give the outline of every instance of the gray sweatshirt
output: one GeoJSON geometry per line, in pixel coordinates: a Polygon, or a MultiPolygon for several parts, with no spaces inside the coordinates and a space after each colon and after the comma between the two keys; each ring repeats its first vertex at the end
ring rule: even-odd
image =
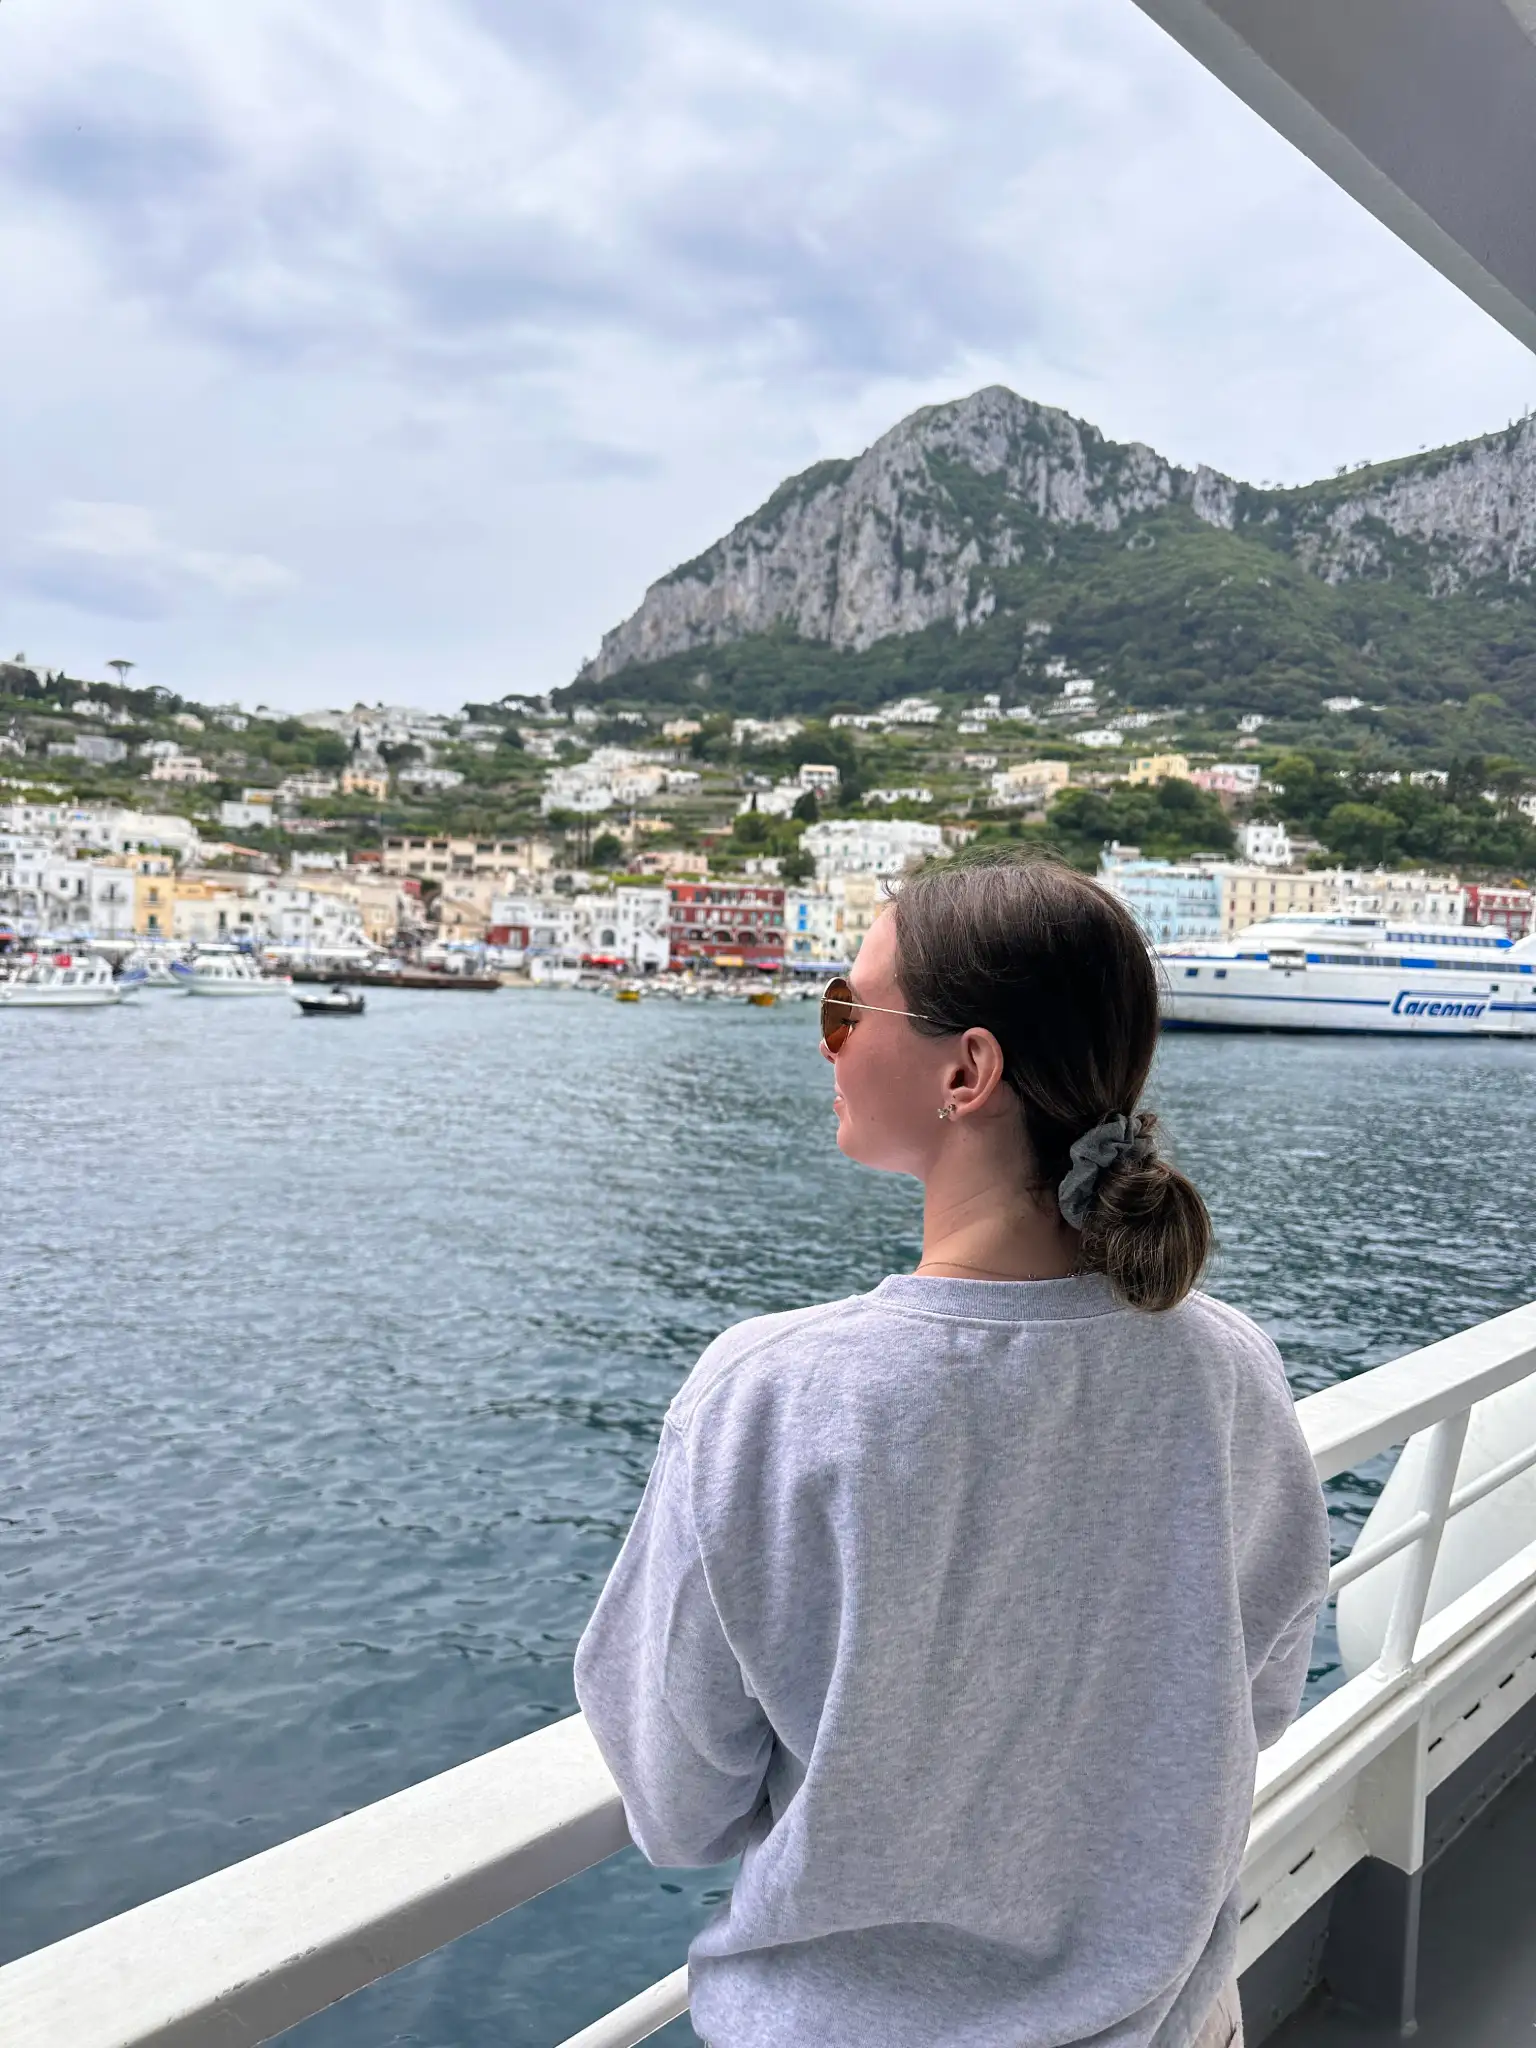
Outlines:
{"type": "Polygon", "coordinates": [[[1276,1348],[1243,1314],[1201,1295],[1157,1316],[1122,1309],[1099,1277],[1019,1284],[893,1276],[863,1297],[747,1321],[713,1342],[671,1405],[645,1496],[576,1654],[576,1693],[622,1794],[633,1838],[655,1865],[706,1866],[742,1854],[732,1898],[689,1951],[693,2025],[711,2048],[1186,2048],[1232,1967],[1257,1756],[1295,1716],[1329,1564],[1326,1514],[1276,1348]]]}

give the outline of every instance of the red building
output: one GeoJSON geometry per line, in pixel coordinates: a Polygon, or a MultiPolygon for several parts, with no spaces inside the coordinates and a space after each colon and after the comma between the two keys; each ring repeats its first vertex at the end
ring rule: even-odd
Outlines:
{"type": "Polygon", "coordinates": [[[783,965],[785,944],[784,921],[784,888],[758,883],[735,884],[716,880],[673,883],[670,887],[670,946],[672,967],[711,964],[776,969],[783,965]]]}
{"type": "Polygon", "coordinates": [[[1496,928],[1512,938],[1522,938],[1532,930],[1533,892],[1524,888],[1498,887],[1470,884],[1466,890],[1465,922],[1469,924],[1496,928]]]}

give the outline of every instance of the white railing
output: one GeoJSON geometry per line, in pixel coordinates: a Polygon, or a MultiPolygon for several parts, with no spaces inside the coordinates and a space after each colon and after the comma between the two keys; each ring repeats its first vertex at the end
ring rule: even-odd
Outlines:
{"type": "MultiPolygon", "coordinates": [[[[0,1968],[0,2041],[8,2048],[249,2048],[610,1856],[628,1841],[619,1796],[579,1715],[571,1718],[0,1968]]],[[[1423,1615],[1445,1523],[1536,1463],[1536,1445],[1454,1490],[1470,1408],[1536,1372],[1536,1303],[1304,1399],[1297,1405],[1320,1479],[1330,1479],[1423,1431],[1432,1432],[1417,1505],[1404,1526],[1334,1568],[1335,1588],[1409,1550],[1378,1663],[1312,1708],[1262,1757],[1244,1875],[1245,1908],[1238,1965],[1245,1969],[1365,1855],[1381,1857],[1412,1873],[1423,1861],[1425,1800],[1436,1785],[1536,1694],[1536,1540],[1427,1622],[1423,1615]]],[[[630,2048],[687,2009],[686,1970],[680,1970],[566,2042],[565,2048],[630,2048]]]]}

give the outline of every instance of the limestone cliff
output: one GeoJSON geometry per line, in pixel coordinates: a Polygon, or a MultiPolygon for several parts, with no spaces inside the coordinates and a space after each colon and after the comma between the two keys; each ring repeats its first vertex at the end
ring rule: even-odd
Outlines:
{"type": "Polygon", "coordinates": [[[1000,600],[996,573],[1027,562],[1050,563],[1063,528],[1110,534],[1177,510],[1198,523],[1263,539],[1327,582],[1404,577],[1432,596],[1530,581],[1536,561],[1536,421],[1478,441],[1289,491],[1258,489],[1206,468],[1180,469],[1142,443],[1113,444],[1090,425],[995,386],[906,418],[856,459],[823,462],[783,484],[762,507],[699,557],[659,579],[631,618],[609,633],[582,679],[598,682],[630,667],[780,628],[840,650],[862,650],[883,639],[949,621],[961,630],[989,618],[1000,600]]]}

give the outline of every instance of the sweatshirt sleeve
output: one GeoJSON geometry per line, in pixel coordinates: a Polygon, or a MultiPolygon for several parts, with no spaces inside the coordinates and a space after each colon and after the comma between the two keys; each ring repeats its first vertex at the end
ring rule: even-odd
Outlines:
{"type": "Polygon", "coordinates": [[[687,1445],[669,1419],[640,1507],[576,1651],[574,1678],[579,1705],[621,1792],[632,1837],[653,1865],[707,1867],[740,1853],[761,1802],[774,1737],[724,1633],[707,1580],[692,1510],[687,1445]]]}
{"type": "Polygon", "coordinates": [[[1253,1720],[1260,1751],[1277,1741],[1294,1719],[1299,1708],[1309,1669],[1318,1603],[1312,1603],[1277,1642],[1252,1683],[1253,1720]]]}

